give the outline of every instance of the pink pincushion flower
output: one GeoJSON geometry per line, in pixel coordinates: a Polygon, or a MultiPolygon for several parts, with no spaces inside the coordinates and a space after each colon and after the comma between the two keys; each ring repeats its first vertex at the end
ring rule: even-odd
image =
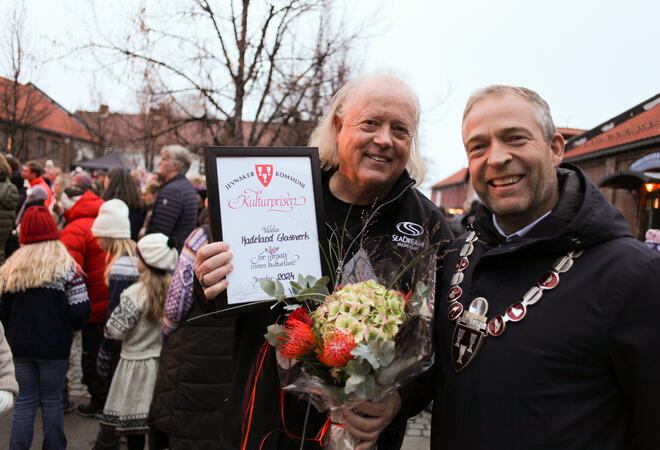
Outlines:
{"type": "Polygon", "coordinates": [[[284,357],[292,359],[300,357],[311,352],[315,345],[316,341],[314,334],[310,325],[300,320],[292,319],[289,317],[283,329],[287,336],[279,338],[280,342],[279,349],[280,354],[284,357]]]}
{"type": "Polygon", "coordinates": [[[320,362],[329,367],[343,367],[353,358],[351,352],[355,345],[355,340],[351,334],[337,329],[336,331],[326,334],[324,338],[323,346],[317,350],[318,358],[320,362]]]}

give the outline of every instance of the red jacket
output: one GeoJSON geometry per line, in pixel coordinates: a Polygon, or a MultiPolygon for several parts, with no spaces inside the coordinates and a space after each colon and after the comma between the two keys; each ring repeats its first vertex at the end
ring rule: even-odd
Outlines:
{"type": "Polygon", "coordinates": [[[46,182],[42,176],[41,176],[29,182],[31,187],[35,185],[38,185],[42,187],[47,193],[48,197],[46,201],[44,202],[46,207],[50,207],[52,200],[53,196],[52,191],[50,187],[46,182]]]}
{"type": "Polygon", "coordinates": [[[85,281],[91,305],[91,313],[88,322],[97,323],[104,323],[107,315],[108,288],[105,282],[104,275],[106,264],[106,254],[100,247],[91,230],[92,225],[98,213],[100,206],[105,202],[91,191],[86,191],[72,208],[63,213],[67,223],[61,234],[61,240],[69,252],[82,268],[85,274],[85,281]]]}

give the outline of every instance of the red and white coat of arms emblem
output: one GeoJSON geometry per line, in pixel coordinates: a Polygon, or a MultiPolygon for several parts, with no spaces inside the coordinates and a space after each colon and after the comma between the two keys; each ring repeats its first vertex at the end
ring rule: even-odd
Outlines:
{"type": "Polygon", "coordinates": [[[257,177],[263,186],[267,187],[272,179],[273,173],[273,166],[270,164],[256,164],[255,167],[257,177]]]}

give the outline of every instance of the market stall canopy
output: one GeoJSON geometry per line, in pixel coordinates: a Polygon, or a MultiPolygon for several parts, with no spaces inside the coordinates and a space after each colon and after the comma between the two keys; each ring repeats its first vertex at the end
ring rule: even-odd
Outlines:
{"type": "Polygon", "coordinates": [[[72,163],[72,167],[81,167],[89,171],[99,169],[104,170],[108,170],[112,168],[119,167],[125,168],[131,170],[135,167],[133,165],[123,154],[116,152],[112,152],[101,157],[76,163],[72,163]]]}
{"type": "Polygon", "coordinates": [[[639,189],[643,184],[650,183],[660,183],[660,172],[650,172],[628,171],[618,171],[603,178],[599,183],[600,187],[620,188],[632,190],[639,189]]]}

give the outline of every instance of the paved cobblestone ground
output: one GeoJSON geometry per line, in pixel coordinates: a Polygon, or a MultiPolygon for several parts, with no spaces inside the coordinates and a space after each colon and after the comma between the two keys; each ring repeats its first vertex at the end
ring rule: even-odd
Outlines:
{"type": "MultiPolygon", "coordinates": [[[[74,411],[64,415],[65,432],[68,440],[68,450],[84,450],[89,449],[93,446],[96,435],[99,429],[98,420],[79,416],[74,411]]],[[[403,445],[401,450],[424,450],[430,448],[430,414],[425,412],[409,421],[403,445]]],[[[89,396],[85,387],[81,382],[80,355],[81,351],[80,336],[78,332],[73,343],[68,374],[70,396],[77,404],[86,403],[89,396]]],[[[0,448],[8,448],[11,426],[11,412],[0,417],[0,448]]],[[[38,412],[35,424],[32,449],[41,448],[42,441],[41,426],[41,416],[38,412]]]]}
{"type": "Polygon", "coordinates": [[[424,410],[421,414],[409,420],[406,431],[406,436],[422,436],[430,439],[431,427],[431,414],[425,411],[424,410]]]}

